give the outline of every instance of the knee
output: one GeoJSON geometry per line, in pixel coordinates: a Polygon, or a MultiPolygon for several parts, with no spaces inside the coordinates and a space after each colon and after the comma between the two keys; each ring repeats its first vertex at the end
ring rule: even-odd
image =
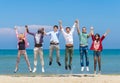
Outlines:
{"type": "Polygon", "coordinates": [[[26,59],[24,60],[28,60],[28,57],[27,56],[23,57],[26,59]]]}
{"type": "Polygon", "coordinates": [[[59,47],[56,47],[56,50],[59,51],[59,47]]]}
{"type": "Polygon", "coordinates": [[[97,61],[95,59],[94,62],[95,66],[97,63],[97,61]]]}
{"type": "Polygon", "coordinates": [[[34,60],[37,60],[36,56],[35,58],[34,56],[34,60]]]}
{"type": "Polygon", "coordinates": [[[20,62],[20,58],[17,58],[17,63],[19,63],[20,62]]]}
{"type": "Polygon", "coordinates": [[[65,60],[68,60],[68,57],[65,57],[65,60]]]}
{"type": "Polygon", "coordinates": [[[80,59],[83,60],[83,56],[81,54],[80,59]]]}

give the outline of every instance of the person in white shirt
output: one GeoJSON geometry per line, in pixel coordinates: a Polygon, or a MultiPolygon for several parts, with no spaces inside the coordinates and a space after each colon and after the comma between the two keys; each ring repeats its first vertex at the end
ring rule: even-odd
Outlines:
{"type": "Polygon", "coordinates": [[[66,27],[66,33],[62,27],[62,21],[59,21],[60,29],[61,30],[66,42],[65,56],[65,69],[68,70],[68,67],[71,71],[72,60],[73,52],[73,33],[75,29],[76,24],[75,22],[72,28],[68,27],[66,27]],[[69,58],[69,66],[68,63],[68,56],[69,58]]]}
{"type": "Polygon", "coordinates": [[[56,54],[57,56],[56,60],[59,66],[61,66],[60,60],[60,56],[59,45],[59,39],[60,31],[58,30],[58,26],[56,25],[53,26],[53,31],[48,32],[45,34],[51,37],[50,42],[49,56],[50,61],[49,62],[50,67],[52,65],[53,57],[52,59],[53,51],[56,50],[56,54]]]}

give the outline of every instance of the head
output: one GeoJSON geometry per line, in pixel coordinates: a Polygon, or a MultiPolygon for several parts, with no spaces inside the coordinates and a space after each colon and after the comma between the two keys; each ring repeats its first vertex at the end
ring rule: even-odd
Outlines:
{"type": "Polygon", "coordinates": [[[95,39],[98,40],[100,39],[100,34],[96,33],[95,35],[95,39]]]}
{"type": "Polygon", "coordinates": [[[25,28],[28,28],[27,24],[26,26],[25,24],[25,28]]]}
{"type": "Polygon", "coordinates": [[[83,27],[82,30],[83,33],[86,33],[86,27],[83,27]]]}
{"type": "Polygon", "coordinates": [[[66,27],[66,32],[69,33],[70,33],[71,29],[70,27],[66,27]]]}
{"type": "Polygon", "coordinates": [[[25,38],[24,34],[22,33],[18,35],[18,37],[20,40],[25,38]]]}
{"type": "Polygon", "coordinates": [[[58,28],[57,24],[56,26],[55,24],[53,27],[54,32],[57,32],[58,28]]]}
{"type": "Polygon", "coordinates": [[[43,34],[44,32],[44,28],[39,28],[41,29],[38,29],[37,33],[39,34],[43,34]]]}

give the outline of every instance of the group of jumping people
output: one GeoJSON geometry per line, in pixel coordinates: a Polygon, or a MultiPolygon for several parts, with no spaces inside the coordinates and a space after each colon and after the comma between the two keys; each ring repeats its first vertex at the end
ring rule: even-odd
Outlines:
{"type": "Polygon", "coordinates": [[[40,28],[36,33],[34,33],[29,30],[29,26],[25,25],[25,29],[26,28],[24,33],[18,33],[18,29],[16,27],[15,30],[18,41],[17,48],[18,46],[18,53],[16,65],[14,72],[16,73],[17,72],[19,68],[18,65],[20,61],[20,56],[23,55],[24,55],[24,57],[28,66],[29,71],[35,73],[37,69],[37,57],[39,54],[42,67],[42,72],[45,72],[44,65],[44,61],[43,44],[43,40],[44,36],[50,36],[50,40],[49,55],[49,66],[51,66],[53,61],[52,55],[54,50],[56,51],[56,61],[59,66],[61,66],[60,59],[60,50],[59,43],[60,45],[59,39],[59,35],[62,33],[64,37],[65,41],[65,69],[67,70],[71,70],[72,68],[72,62],[74,46],[73,41],[74,43],[73,34],[75,30],[76,29],[78,33],[79,39],[79,47],[80,57],[81,71],[84,71],[85,67],[87,71],[89,71],[89,67],[88,50],[88,38],[92,37],[92,43],[90,49],[91,50],[93,50],[94,62],[94,74],[96,74],[96,69],[97,63],[98,61],[99,72],[97,73],[101,73],[101,53],[103,49],[102,42],[106,36],[110,31],[111,30],[107,30],[100,38],[100,34],[96,33],[95,35],[94,33],[94,29],[92,26],[90,29],[90,33],[88,34],[86,30],[86,27],[82,27],[82,31],[80,31],[79,22],[79,20],[75,20],[74,25],[73,24],[72,28],[68,27],[65,28],[65,31],[62,25],[62,21],[59,21],[59,26],[55,25],[53,27],[53,31],[47,32],[45,32],[44,28],[40,28]],[[29,45],[26,35],[28,34],[31,35],[34,37],[34,67],[32,71],[29,60],[27,54],[26,49],[29,45]],[[86,65],[84,65],[84,64],[84,59],[86,63],[86,65]],[[85,60],[84,58],[85,56],[85,60]]]}

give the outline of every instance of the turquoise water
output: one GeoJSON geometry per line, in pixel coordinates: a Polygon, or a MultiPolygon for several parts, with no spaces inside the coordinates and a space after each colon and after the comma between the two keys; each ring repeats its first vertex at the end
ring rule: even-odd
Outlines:
{"type": "MultiPolygon", "coordinates": [[[[44,50],[44,54],[45,68],[45,72],[46,70],[45,74],[79,74],[88,73],[92,74],[93,72],[93,57],[92,53],[94,52],[90,51],[89,52],[90,69],[90,72],[81,72],[80,69],[80,59],[79,50],[74,50],[73,62],[72,66],[72,70],[70,71],[65,70],[64,65],[64,50],[61,50],[60,53],[60,57],[61,55],[60,60],[62,65],[63,66],[59,67],[56,62],[56,56],[54,52],[53,58],[53,62],[52,66],[47,65],[49,64],[49,50],[44,50]]],[[[101,58],[102,56],[102,74],[120,74],[120,49],[105,49],[107,50],[103,50],[102,54],[101,58]]],[[[13,74],[13,73],[15,67],[17,55],[17,50],[0,50],[0,74],[13,74]]],[[[26,74],[30,72],[28,71],[26,63],[23,56],[22,55],[19,66],[19,71],[16,73],[26,74]]],[[[33,67],[33,61],[34,57],[33,54],[33,50],[27,50],[28,55],[31,65],[32,69],[33,67]]],[[[37,68],[38,68],[36,73],[38,74],[42,74],[41,72],[41,68],[40,59],[38,56],[38,64],[37,68]]]]}

